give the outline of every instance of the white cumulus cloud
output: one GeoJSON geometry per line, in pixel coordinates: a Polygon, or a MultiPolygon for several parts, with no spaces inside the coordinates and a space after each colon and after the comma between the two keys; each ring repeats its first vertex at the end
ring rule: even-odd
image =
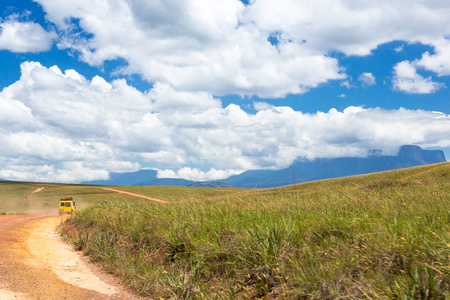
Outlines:
{"type": "Polygon", "coordinates": [[[403,92],[411,94],[431,94],[444,87],[442,83],[433,82],[430,76],[426,78],[417,73],[416,67],[408,61],[404,61],[399,63],[394,66],[394,74],[393,85],[394,89],[403,92]]]}
{"type": "Polygon", "coordinates": [[[372,73],[364,72],[358,78],[358,79],[361,83],[363,87],[366,87],[377,84],[376,83],[376,80],[374,75],[372,73]]]}
{"type": "Polygon", "coordinates": [[[48,32],[42,28],[39,24],[32,22],[20,22],[12,18],[1,22],[0,18],[0,50],[6,50],[18,53],[47,51],[52,47],[53,43],[57,36],[54,32],[48,32]]]}
{"type": "Polygon", "coordinates": [[[184,167],[175,171],[167,169],[163,170],[157,170],[157,178],[178,178],[195,181],[207,181],[224,179],[234,175],[237,175],[243,172],[239,170],[218,170],[213,168],[210,170],[205,172],[196,168],[184,167]]]}
{"type": "Polygon", "coordinates": [[[441,39],[433,43],[435,53],[431,55],[428,51],[424,53],[421,59],[415,62],[417,65],[426,69],[434,72],[438,74],[438,76],[446,76],[450,75],[450,42],[449,38],[441,39]]]}

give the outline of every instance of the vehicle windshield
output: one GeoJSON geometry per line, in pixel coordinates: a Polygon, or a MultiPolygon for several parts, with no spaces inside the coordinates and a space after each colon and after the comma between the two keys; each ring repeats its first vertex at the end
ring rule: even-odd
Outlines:
{"type": "Polygon", "coordinates": [[[67,207],[70,207],[72,205],[70,204],[72,203],[69,202],[65,203],[66,208],[67,207]]]}

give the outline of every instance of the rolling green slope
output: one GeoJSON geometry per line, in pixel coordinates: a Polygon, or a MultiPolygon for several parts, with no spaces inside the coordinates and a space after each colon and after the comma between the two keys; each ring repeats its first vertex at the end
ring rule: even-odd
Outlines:
{"type": "MultiPolygon", "coordinates": [[[[137,199],[131,202],[116,201],[106,205],[93,205],[80,212],[66,223],[64,235],[106,269],[120,277],[136,292],[152,298],[194,299],[242,299],[246,298],[285,299],[379,299],[444,299],[450,296],[450,163],[303,184],[269,190],[234,190],[209,196],[201,189],[179,188],[177,200],[169,204],[157,204],[137,199]],[[190,196],[185,198],[181,197],[184,191],[190,196]]],[[[159,189],[159,196],[170,196],[170,191],[159,189]]],[[[140,187],[149,193],[152,189],[140,187]]]]}

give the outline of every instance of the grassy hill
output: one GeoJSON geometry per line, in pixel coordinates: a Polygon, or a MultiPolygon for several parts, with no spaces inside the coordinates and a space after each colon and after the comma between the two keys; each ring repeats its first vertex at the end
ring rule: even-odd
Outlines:
{"type": "MultiPolygon", "coordinates": [[[[329,180],[269,190],[235,190],[214,194],[188,188],[160,188],[156,193],[159,197],[177,201],[171,204],[156,204],[141,200],[125,203],[119,201],[106,205],[94,205],[80,212],[65,225],[66,235],[76,246],[123,280],[137,292],[154,298],[201,299],[265,298],[320,299],[354,298],[435,299],[450,297],[450,163],[334,180],[329,180]],[[189,197],[171,197],[185,193],[189,197]]],[[[127,187],[133,191],[155,195],[152,187],[127,187]]]]}
{"type": "MultiPolygon", "coordinates": [[[[77,197],[86,207],[65,223],[63,235],[107,270],[122,278],[124,282],[141,295],[157,299],[355,299],[450,299],[450,162],[428,166],[303,184],[281,188],[261,190],[165,187],[119,187],[128,190],[167,200],[171,204],[160,204],[87,186],[54,186],[59,192],[77,197]],[[107,200],[110,204],[101,204],[101,200],[107,200]]],[[[36,201],[49,201],[53,186],[36,194],[36,201]]],[[[18,198],[27,191],[16,192],[18,198]]]]}

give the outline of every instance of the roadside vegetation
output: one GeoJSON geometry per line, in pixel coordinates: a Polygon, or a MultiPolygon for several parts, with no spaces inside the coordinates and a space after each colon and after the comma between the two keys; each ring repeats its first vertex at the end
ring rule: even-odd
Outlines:
{"type": "Polygon", "coordinates": [[[63,227],[63,235],[108,271],[117,275],[132,289],[141,295],[157,299],[249,299],[253,298],[276,299],[450,299],[450,163],[435,165],[340,179],[315,182],[268,190],[226,190],[214,193],[211,189],[128,187],[128,190],[173,201],[169,204],[159,204],[136,198],[131,201],[124,201],[120,198],[111,199],[106,203],[97,203],[77,212],[63,227]]]}

